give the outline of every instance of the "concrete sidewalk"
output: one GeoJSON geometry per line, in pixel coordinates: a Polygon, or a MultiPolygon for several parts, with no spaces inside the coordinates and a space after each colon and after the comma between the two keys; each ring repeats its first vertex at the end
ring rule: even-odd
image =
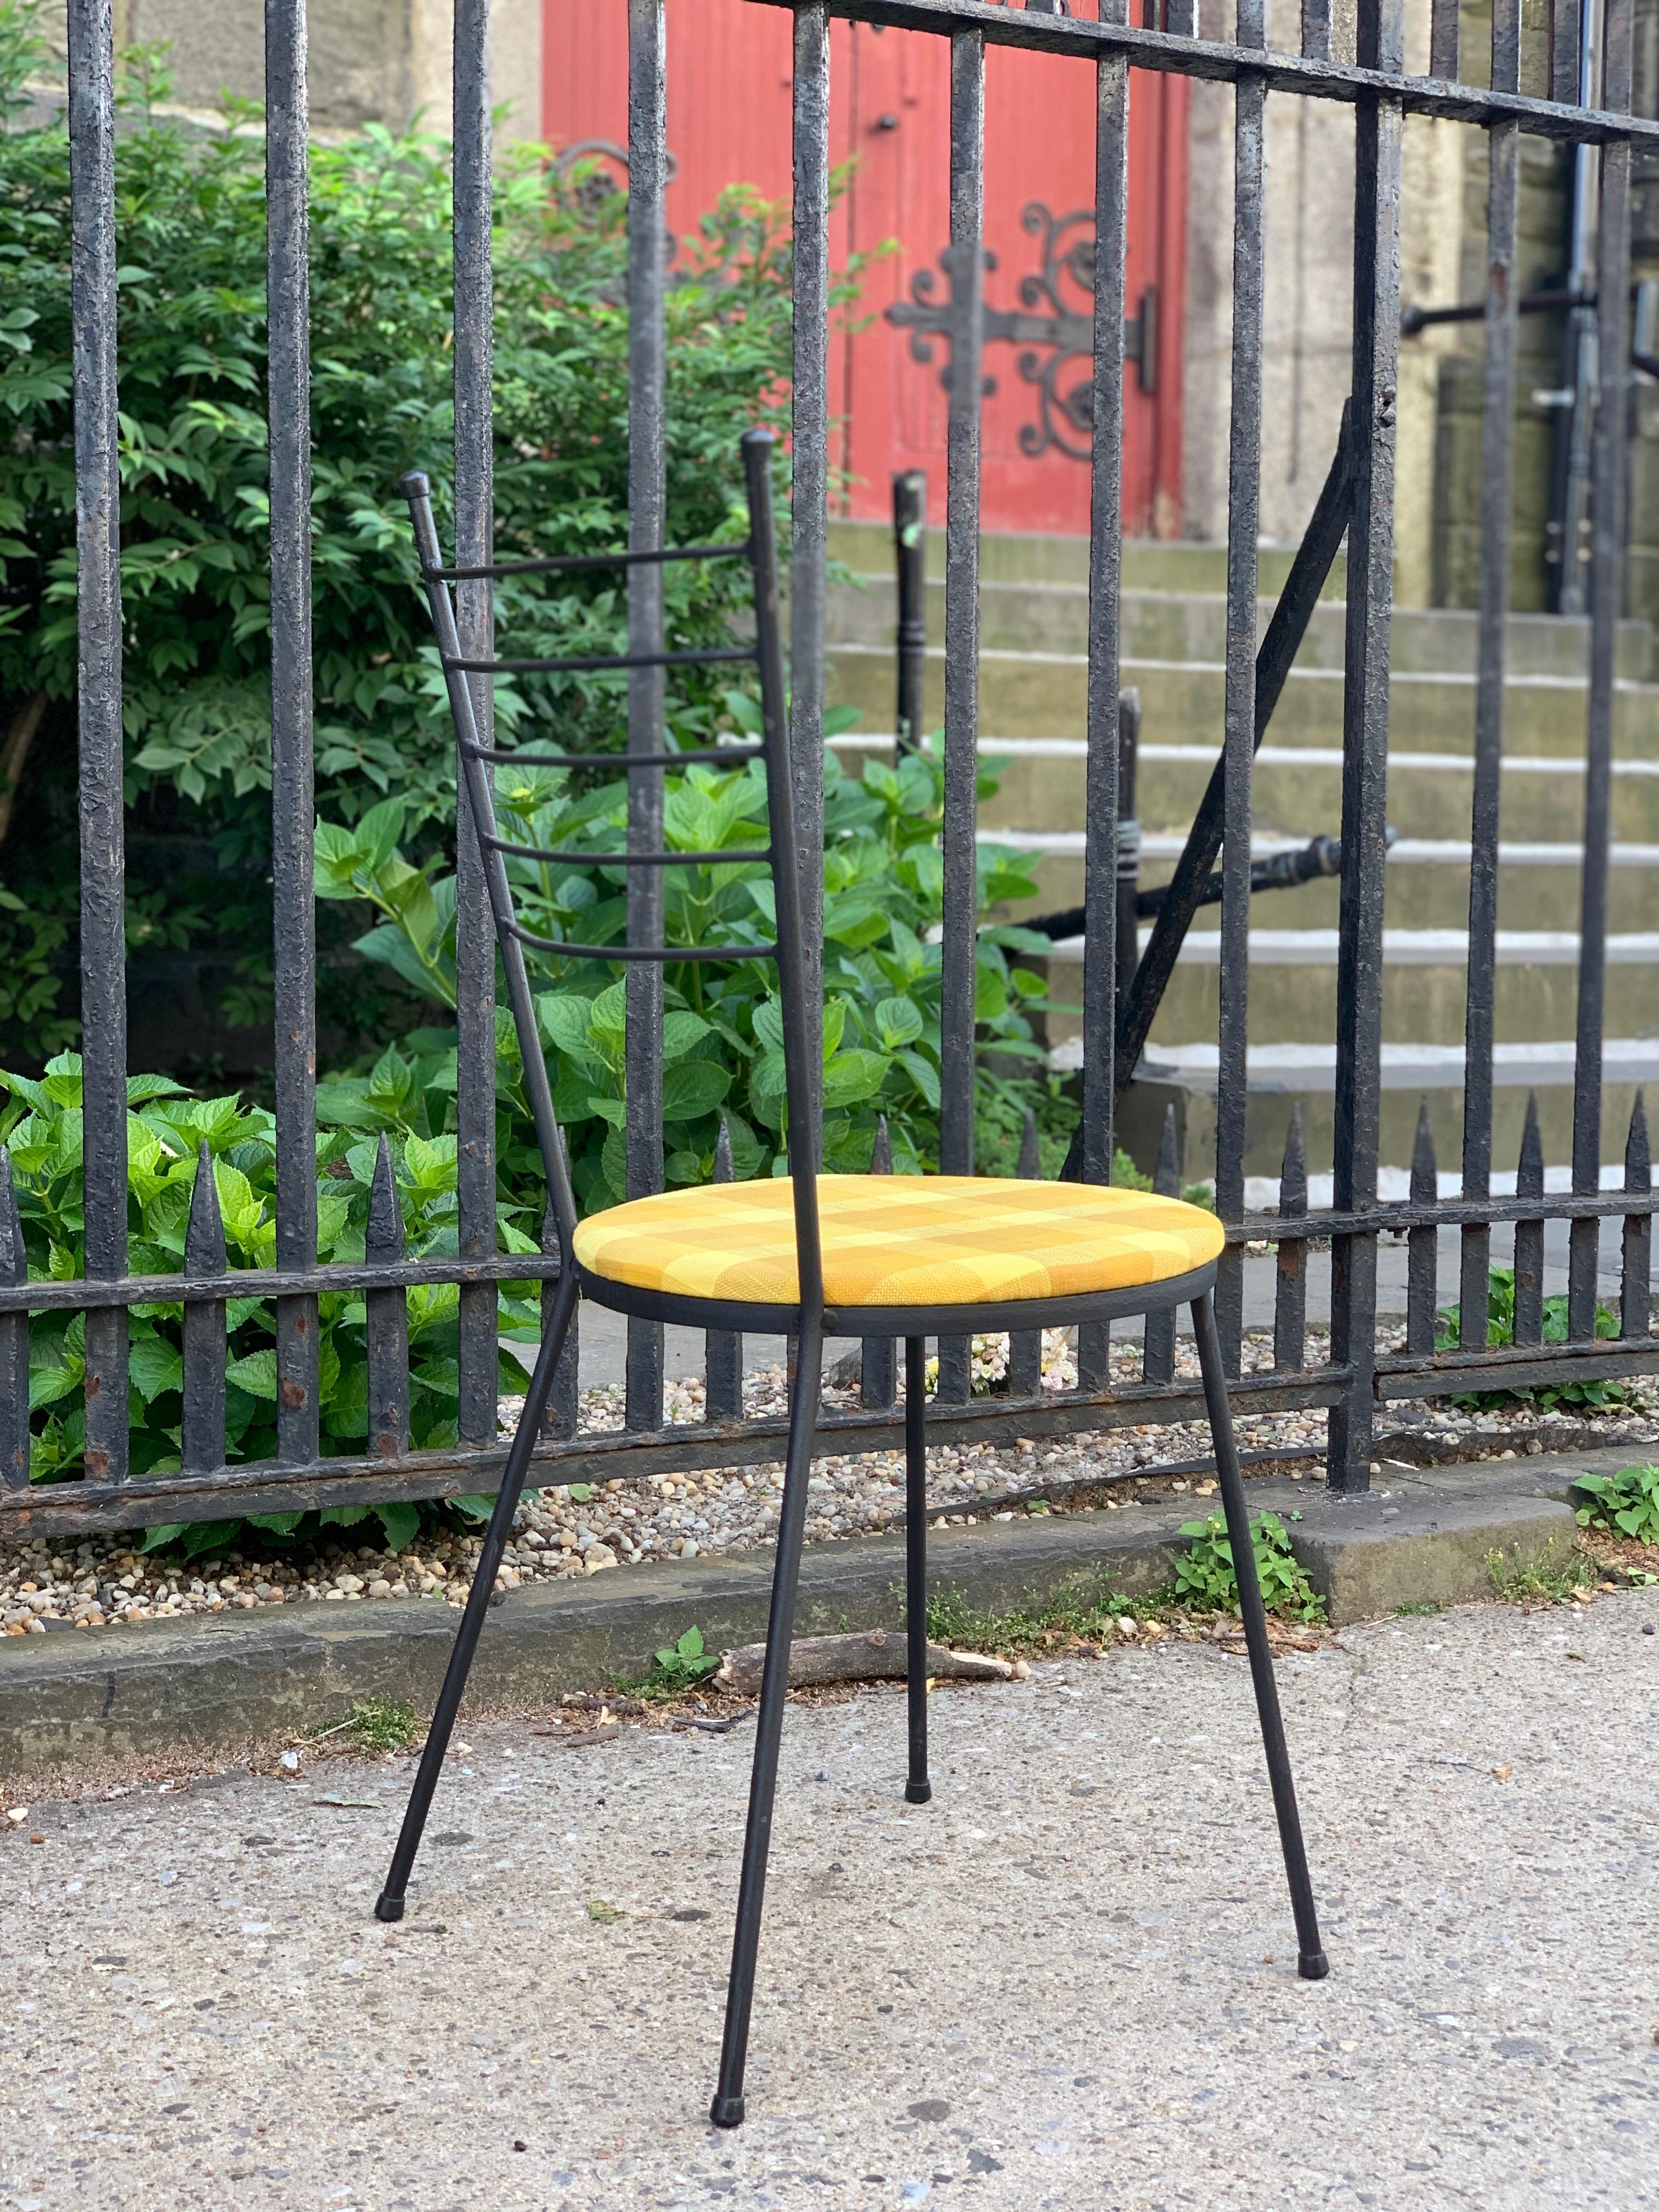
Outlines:
{"type": "Polygon", "coordinates": [[[1295,2212],[1307,2207],[1650,2208],[1659,2197],[1659,1783],[1652,1757],[1659,1589],[1526,1613],[1492,1606],[1362,1626],[1278,1668],[1333,1977],[1301,1984],[1243,1661],[1188,1645],[1039,1667],[1032,1682],[937,1693],[933,1804],[902,1804],[902,1695],[883,1690],[790,1714],[744,2130],[707,2128],[748,1765],[745,1740],[631,1729],[613,1743],[570,1750],[513,1723],[471,1729],[440,1796],[408,1921],[386,1929],[370,1917],[410,1765],[329,1762],[306,1782],[226,1774],[173,1792],[33,1806],[4,1854],[0,2206],[11,2212],[132,2204],[270,2212],[563,2212],[563,2208],[975,2208],[975,2212],[1295,2212]]]}

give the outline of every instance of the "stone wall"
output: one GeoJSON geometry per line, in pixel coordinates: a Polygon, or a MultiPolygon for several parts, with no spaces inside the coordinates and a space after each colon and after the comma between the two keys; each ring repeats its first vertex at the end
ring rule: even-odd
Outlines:
{"type": "MultiPolygon", "coordinates": [[[[313,0],[309,9],[311,118],[319,136],[346,136],[377,121],[400,130],[422,113],[429,127],[447,136],[450,125],[453,0],[313,0]]],[[[263,97],[263,0],[112,0],[117,46],[164,45],[170,90],[167,110],[209,121],[216,116],[223,91],[256,101],[263,97]]],[[[503,142],[540,137],[541,0],[494,0],[492,74],[507,112],[496,126],[503,142]]],[[[44,10],[43,30],[63,42],[61,9],[44,10]]]]}
{"type": "MultiPolygon", "coordinates": [[[[1306,524],[1331,460],[1351,374],[1353,113],[1340,104],[1279,96],[1267,102],[1266,278],[1261,532],[1272,542],[1296,542],[1306,524]]],[[[1188,537],[1213,540],[1225,536],[1231,326],[1233,94],[1228,86],[1193,84],[1183,436],[1185,526],[1188,537]]],[[[1405,126],[1402,186],[1402,298],[1438,301],[1457,297],[1463,226],[1460,127],[1413,117],[1405,126]]],[[[1446,342],[1436,336],[1401,353],[1396,524],[1398,588],[1403,603],[1427,604],[1431,594],[1437,362],[1446,342]]],[[[1430,0],[1406,0],[1407,66],[1427,70],[1430,0]]],[[[1268,0],[1269,42],[1292,51],[1300,44],[1297,0],[1268,0]]],[[[1231,0],[1200,0],[1201,35],[1226,37],[1233,17],[1231,0]]],[[[1333,46],[1340,58],[1353,58],[1352,0],[1336,0],[1333,46]]]]}

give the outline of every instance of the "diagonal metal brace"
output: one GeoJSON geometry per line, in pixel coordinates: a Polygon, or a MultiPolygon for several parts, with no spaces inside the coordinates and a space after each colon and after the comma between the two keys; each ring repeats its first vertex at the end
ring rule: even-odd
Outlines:
{"type": "MultiPolygon", "coordinates": [[[[1224,813],[1224,758],[1218,757],[1128,991],[1117,1007],[1114,1103],[1121,1103],[1138,1065],[1191,922],[1201,904],[1222,845],[1224,813]]],[[[1354,492],[1358,443],[1353,434],[1352,402],[1345,403],[1336,453],[1257,655],[1254,745],[1258,750],[1348,525],[1354,492]]],[[[1061,1180],[1079,1179],[1082,1154],[1080,1129],[1061,1170],[1061,1180]]]]}

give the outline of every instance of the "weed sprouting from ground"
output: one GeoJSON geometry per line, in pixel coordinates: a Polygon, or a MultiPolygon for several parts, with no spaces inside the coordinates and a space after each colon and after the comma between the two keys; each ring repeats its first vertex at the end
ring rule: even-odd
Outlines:
{"type": "Polygon", "coordinates": [[[1590,1473],[1577,1478],[1571,1486],[1583,1501],[1577,1507],[1577,1518],[1581,1528],[1600,1527],[1610,1534],[1648,1544],[1659,1544],[1659,1466],[1650,1464],[1625,1468],[1610,1476],[1590,1473]]]}
{"type": "Polygon", "coordinates": [[[1539,1560],[1523,1561],[1517,1546],[1506,1553],[1498,1549],[1486,1555],[1488,1575],[1496,1595],[1506,1602],[1558,1602],[1569,1598],[1575,1589],[1593,1584],[1597,1578],[1594,1565],[1576,1547],[1563,1555],[1552,1542],[1539,1560]]]}
{"type": "MultiPolygon", "coordinates": [[[[1255,1516],[1249,1525],[1257,1577],[1266,1611],[1309,1623],[1324,1620],[1324,1601],[1313,1589],[1304,1570],[1295,1557],[1283,1522],[1273,1512],[1255,1516]]],[[[1175,1588],[1178,1600],[1200,1611],[1237,1609],[1239,1600],[1231,1544],[1222,1515],[1183,1524],[1179,1532],[1189,1547],[1177,1565],[1175,1588]]]]}
{"type": "Polygon", "coordinates": [[[1133,1601],[1117,1595],[1103,1578],[1091,1578],[1067,1586],[1042,1601],[1008,1611],[974,1608],[960,1590],[935,1591],[927,1607],[930,1640],[950,1648],[1001,1653],[1041,1650],[1080,1640],[1093,1642],[1116,1636],[1118,1621],[1126,1617],[1148,1619],[1158,1610],[1157,1601],[1147,1596],[1133,1601]]]}
{"type": "Polygon", "coordinates": [[[362,1756],[373,1756],[399,1751],[409,1742],[416,1729],[414,1709],[409,1703],[384,1696],[355,1702],[343,1733],[351,1749],[362,1756]]]}

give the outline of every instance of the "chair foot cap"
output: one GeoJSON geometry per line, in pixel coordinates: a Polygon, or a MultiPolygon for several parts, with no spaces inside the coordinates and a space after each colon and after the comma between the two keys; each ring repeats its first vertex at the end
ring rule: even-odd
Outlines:
{"type": "Polygon", "coordinates": [[[377,1900],[374,1909],[375,1917],[382,1923],[399,1923],[404,1916],[405,1904],[403,1897],[392,1895],[383,1892],[377,1900]]]}
{"type": "Polygon", "coordinates": [[[709,2117],[713,2126],[724,2129],[736,2128],[743,2124],[745,2115],[744,2098],[740,2094],[730,2095],[717,2093],[712,2100],[709,2117]]]}
{"type": "Polygon", "coordinates": [[[931,1801],[933,1793],[931,1783],[927,1781],[908,1781],[905,1789],[905,1802],[913,1804],[924,1804],[931,1801]]]}
{"type": "Polygon", "coordinates": [[[1329,1973],[1328,1960],[1323,1949],[1303,1954],[1298,1958],[1298,1973],[1301,1978],[1315,1981],[1325,1978],[1329,1973]]]}

